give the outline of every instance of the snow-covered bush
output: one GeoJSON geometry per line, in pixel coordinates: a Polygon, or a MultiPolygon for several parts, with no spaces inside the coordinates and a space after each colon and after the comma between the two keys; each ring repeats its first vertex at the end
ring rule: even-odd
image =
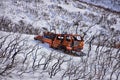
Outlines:
{"type": "Polygon", "coordinates": [[[14,23],[9,19],[6,17],[1,17],[0,20],[0,30],[8,32],[16,32],[30,34],[36,34],[36,35],[41,33],[40,27],[39,30],[38,28],[34,28],[31,24],[27,24],[22,20],[20,20],[18,24],[14,23]]]}

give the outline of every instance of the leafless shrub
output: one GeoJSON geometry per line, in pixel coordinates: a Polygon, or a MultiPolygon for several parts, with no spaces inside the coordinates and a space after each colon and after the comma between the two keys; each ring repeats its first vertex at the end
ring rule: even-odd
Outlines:
{"type": "Polygon", "coordinates": [[[15,72],[18,72],[15,74],[19,75],[23,75],[21,74],[31,72],[36,70],[36,66],[39,66],[40,60],[42,60],[42,59],[41,57],[38,63],[37,59],[38,61],[38,57],[37,57],[39,52],[37,51],[41,49],[41,47],[36,44],[37,45],[32,46],[28,46],[27,42],[28,42],[26,38],[24,38],[22,39],[20,34],[16,35],[15,34],[11,34],[9,35],[1,36],[0,39],[0,64],[1,62],[0,67],[0,76],[6,76],[11,74],[15,72]],[[31,61],[32,63],[29,62],[31,61]]]}
{"type": "Polygon", "coordinates": [[[20,19],[19,24],[16,24],[12,23],[12,21],[5,17],[1,17],[0,20],[0,30],[8,32],[16,32],[28,34],[36,34],[36,35],[41,33],[41,30],[37,28],[35,28],[30,24],[25,24],[25,22],[21,20],[20,19]]]}
{"type": "Polygon", "coordinates": [[[51,79],[53,76],[57,76],[55,75],[57,74],[62,71],[63,71],[63,67],[62,69],[63,64],[64,64],[69,61],[71,60],[67,59],[69,60],[65,60],[65,57],[67,56],[63,55],[63,56],[58,54],[57,56],[59,57],[55,58],[54,57],[54,61],[52,65],[50,66],[49,67],[48,72],[51,79]]]}
{"type": "Polygon", "coordinates": [[[20,43],[24,40],[20,40],[20,35],[19,37],[17,36],[13,39],[8,42],[8,37],[9,39],[10,35],[6,35],[8,36],[2,37],[1,41],[2,39],[1,44],[1,49],[0,50],[1,54],[0,55],[2,55],[0,59],[2,60],[0,60],[1,62],[1,66],[0,64],[1,68],[0,75],[6,75],[10,73],[11,71],[15,66],[17,62],[16,60],[16,56],[21,53],[22,49],[23,50],[22,46],[24,46],[24,44],[20,45],[20,43]]]}

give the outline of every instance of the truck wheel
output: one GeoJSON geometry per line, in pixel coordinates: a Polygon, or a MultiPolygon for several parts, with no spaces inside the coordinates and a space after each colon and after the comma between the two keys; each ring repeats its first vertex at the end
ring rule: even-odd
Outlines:
{"type": "Polygon", "coordinates": [[[70,50],[69,52],[71,55],[72,51],[72,50],[70,50]]]}
{"type": "Polygon", "coordinates": [[[48,46],[51,48],[53,48],[53,46],[51,45],[48,46]]]}
{"type": "Polygon", "coordinates": [[[42,43],[45,43],[43,42],[45,41],[41,40],[42,43]]]}
{"type": "Polygon", "coordinates": [[[36,40],[38,39],[34,37],[34,40],[36,40]]]}
{"type": "Polygon", "coordinates": [[[66,47],[63,47],[63,51],[66,53],[67,50],[66,47]]]}

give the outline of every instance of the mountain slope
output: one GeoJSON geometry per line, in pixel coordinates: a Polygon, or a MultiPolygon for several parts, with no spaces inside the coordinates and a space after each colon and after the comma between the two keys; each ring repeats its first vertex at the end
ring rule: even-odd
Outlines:
{"type": "Polygon", "coordinates": [[[96,80],[96,79],[103,80],[120,80],[119,73],[119,60],[120,50],[119,48],[115,48],[116,44],[120,44],[120,15],[116,13],[110,12],[98,7],[80,2],[76,0],[44,0],[1,0],[0,3],[0,40],[0,79],[3,80],[27,80],[25,79],[34,80],[87,80],[91,79],[96,80]],[[56,33],[70,33],[75,34],[75,33],[83,35],[85,34],[84,41],[85,39],[85,45],[83,51],[87,54],[83,57],[75,57],[68,55],[64,54],[63,52],[52,49],[46,44],[43,44],[38,41],[34,41],[34,36],[42,33],[43,31],[42,29],[43,27],[48,29],[50,31],[56,30],[56,33]]]}

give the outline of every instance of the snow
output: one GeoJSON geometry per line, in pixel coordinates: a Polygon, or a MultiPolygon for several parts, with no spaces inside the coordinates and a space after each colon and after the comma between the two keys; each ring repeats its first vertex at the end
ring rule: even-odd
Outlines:
{"type": "MultiPolygon", "coordinates": [[[[65,76],[63,80],[74,80],[78,77],[82,78],[78,80],[88,80],[90,76],[93,76],[94,72],[94,68],[97,67],[98,72],[95,73],[99,74],[99,70],[103,71],[102,70],[102,66],[101,66],[103,62],[107,62],[108,56],[110,53],[109,57],[113,56],[114,58],[117,54],[110,54],[111,53],[115,53],[119,50],[113,48],[113,51],[110,51],[108,55],[106,52],[111,49],[111,48],[103,46],[98,47],[98,45],[93,45],[86,42],[91,39],[91,37],[95,35],[99,35],[101,33],[106,34],[110,37],[111,37],[109,31],[101,27],[102,23],[101,24],[97,24],[91,27],[87,33],[85,40],[85,45],[83,50],[86,54],[86,56],[82,57],[77,57],[65,54],[61,51],[55,50],[51,48],[49,48],[49,45],[44,43],[43,45],[40,41],[35,41],[34,38],[35,35],[30,35],[18,33],[0,31],[0,38],[9,34],[11,34],[7,39],[6,43],[4,45],[5,48],[9,42],[20,35],[20,40],[24,40],[18,45],[20,46],[24,44],[23,48],[21,49],[28,49],[29,50],[25,50],[16,56],[16,66],[11,74],[4,77],[0,76],[0,80],[27,80],[25,79],[34,80],[62,80],[61,78],[65,71],[68,71],[68,72],[65,76]],[[71,60],[66,62],[65,62],[61,65],[61,69],[56,75],[51,78],[50,77],[50,71],[52,71],[53,66],[59,59],[61,57],[60,61],[71,60]],[[35,66],[39,66],[37,65],[42,57],[44,57],[43,58],[40,63],[41,64],[45,63],[50,56],[52,57],[47,69],[43,71],[43,65],[38,68],[34,69],[32,68],[33,64],[33,62],[35,66]],[[69,74],[69,70],[67,70],[67,69],[72,66],[74,68],[70,70],[71,71],[75,69],[79,71],[83,71],[83,73],[74,74],[76,75],[69,74]],[[27,52],[31,51],[34,47],[34,51],[30,54],[28,54],[28,57],[24,64],[22,64],[23,60],[27,54],[27,52]],[[90,74],[84,78],[80,76],[84,75],[87,75],[90,71],[90,74]],[[25,73],[21,70],[25,70],[26,69],[25,73]],[[101,57],[97,57],[98,54],[101,57]],[[84,68],[88,68],[86,69],[84,71],[84,68]],[[35,59],[35,64],[34,62],[35,59]]],[[[0,16],[4,16],[9,18],[14,23],[20,24],[19,23],[20,19],[21,21],[22,19],[25,24],[32,24],[32,27],[41,29],[43,27],[48,28],[46,29],[50,30],[51,26],[55,26],[56,30],[57,33],[61,33],[65,30],[66,32],[75,34],[76,26],[73,25],[73,21],[77,21],[77,19],[80,19],[81,21],[80,25],[78,29],[82,29],[84,31],[85,31],[89,28],[85,26],[90,26],[97,22],[96,20],[92,19],[91,15],[92,16],[97,16],[97,19],[101,17],[103,13],[101,11],[100,13],[95,10],[89,10],[90,7],[88,5],[80,3],[86,8],[78,8],[75,2],[73,1],[68,2],[68,4],[62,3],[60,3],[55,0],[43,0],[43,3],[37,3],[31,2],[33,3],[27,3],[23,1],[17,1],[17,3],[13,3],[14,0],[10,0],[6,1],[2,1],[2,6],[0,6],[0,16]],[[60,13],[60,11],[55,7],[59,7],[58,6],[62,8],[60,13]],[[42,12],[43,13],[45,13],[49,16],[43,16],[42,12]],[[66,26],[69,26],[69,28],[65,29],[66,26]],[[57,25],[54,23],[57,23],[61,25],[57,25]],[[66,23],[70,24],[68,25],[64,24],[66,23]],[[34,13],[35,11],[39,13],[34,13]],[[50,6],[54,6],[53,8],[50,6]],[[87,25],[82,25],[85,24],[87,25]]],[[[115,31],[120,29],[120,19],[119,15],[114,15],[116,14],[108,13],[110,14],[107,19],[111,21],[111,18],[115,18],[117,20],[116,24],[111,25],[111,27],[115,28],[115,31]]],[[[109,64],[111,67],[105,69],[108,69],[105,75],[105,80],[109,79],[110,77],[110,73],[114,70],[113,66],[109,64]]],[[[100,5],[111,8],[111,6],[105,4],[111,3],[107,0],[107,2],[103,1],[103,3],[99,1],[99,2],[95,3],[94,1],[95,4],[100,5]]],[[[120,11],[119,6],[117,7],[112,7],[112,9],[120,11]]],[[[116,79],[116,75],[114,74],[112,80],[116,79]]],[[[95,75],[94,79],[97,79],[98,76],[95,75]]],[[[78,31],[78,33],[82,33],[79,30],[78,31]]],[[[114,65],[117,61],[114,61],[114,65]]],[[[108,63],[106,63],[105,68],[107,64],[108,66],[108,63]]],[[[0,40],[1,43],[3,41],[1,40],[0,40]]],[[[90,0],[86,1],[90,2],[90,0]]],[[[118,55],[120,54],[118,51],[118,55]]],[[[116,37],[120,38],[119,36],[116,37]]],[[[6,64],[8,64],[7,61],[6,64]]]]}
{"type": "MultiPolygon", "coordinates": [[[[34,54],[34,53],[31,54],[27,60],[25,65],[23,66],[27,65],[29,67],[28,72],[22,74],[24,75],[20,76],[16,75],[18,74],[14,74],[18,71],[16,69],[12,74],[12,75],[7,76],[6,79],[7,80],[22,80],[20,79],[24,80],[28,79],[30,80],[34,80],[38,79],[42,80],[46,79],[44,80],[61,80],[61,75],[63,72],[61,71],[60,73],[56,74],[56,76],[52,78],[49,78],[49,77],[48,73],[43,71],[43,73],[41,69],[42,68],[40,68],[34,72],[31,71],[33,71],[31,67],[34,59],[36,56],[36,60],[35,64],[36,66],[38,62],[43,55],[46,58],[50,56],[48,55],[52,55],[53,59],[52,58],[52,63],[49,64],[49,68],[53,66],[51,65],[54,65],[60,57],[60,56],[63,57],[64,60],[67,60],[72,59],[66,63],[62,64],[61,68],[64,70],[66,70],[68,66],[68,63],[71,63],[75,65],[78,65],[80,61],[81,65],[83,63],[85,63],[81,61],[84,60],[88,59],[88,64],[89,64],[97,65],[101,67],[101,66],[95,63],[93,64],[94,58],[95,60],[96,48],[97,46],[92,45],[91,49],[92,49],[89,54],[90,57],[85,56],[83,57],[76,57],[64,54],[65,53],[62,53],[59,51],[49,48],[49,45],[45,44],[43,44],[38,41],[33,40],[34,35],[31,35],[21,34],[21,40],[23,39],[27,40],[25,41],[26,45],[25,47],[35,47],[35,45],[37,45],[36,47],[39,48],[37,47],[41,48],[37,51],[38,52],[34,54]],[[11,79],[9,76],[12,76],[11,79]]],[[[0,31],[0,34],[4,34],[2,35],[0,35],[0,37],[5,35],[12,34],[7,40],[9,41],[7,42],[8,44],[10,40],[11,41],[12,38],[16,38],[14,37],[20,34],[18,33],[12,33],[4,32],[0,31]]],[[[87,44],[85,44],[83,51],[84,52],[88,55],[87,52],[89,51],[89,47],[88,49],[89,45],[87,44]]],[[[22,53],[17,56],[18,58],[16,59],[20,60],[24,59],[25,54],[26,55],[25,53],[22,53]]],[[[20,68],[23,68],[21,63],[19,63],[19,66],[16,67],[20,68]]],[[[44,58],[41,62],[41,64],[44,63],[44,58]]],[[[106,49],[108,48],[104,48],[104,51],[108,50],[106,49]]],[[[113,51],[116,52],[116,50],[113,51]]],[[[65,80],[67,79],[66,77],[65,80]]],[[[99,49],[101,49],[100,47],[99,49]]]]}
{"type": "Polygon", "coordinates": [[[70,12],[79,12],[81,10],[77,8],[75,8],[72,4],[66,5],[61,4],[57,6],[59,6],[63,7],[63,8],[68,10],[70,12]]]}
{"type": "MultiPolygon", "coordinates": [[[[0,31],[0,35],[1,33],[2,35],[1,34],[0,37],[11,34],[7,39],[6,46],[7,48],[7,43],[10,43],[8,42],[13,41],[11,40],[19,36],[20,35],[21,35],[20,40],[24,40],[22,41],[25,42],[24,48],[25,47],[30,47],[31,48],[36,47],[34,48],[39,47],[40,48],[37,53],[36,55],[39,56],[36,58],[39,58],[43,55],[46,57],[50,55],[51,54],[57,55],[54,57],[56,57],[57,60],[57,57],[62,56],[67,56],[66,59],[73,58],[75,58],[75,61],[77,61],[81,58],[77,57],[73,57],[65,54],[62,52],[61,54],[61,51],[57,51],[53,49],[49,48],[49,45],[45,43],[43,44],[38,41],[33,40],[34,36],[35,35],[28,35],[24,34],[14,33],[11,32],[11,33],[0,31]],[[58,55],[56,54],[60,54],[58,55]],[[52,53],[53,52],[55,53],[52,53]]],[[[20,56],[21,58],[21,59],[25,57],[23,56],[27,54],[19,54],[18,56],[18,60],[20,56]]],[[[35,54],[31,54],[33,55],[29,57],[28,62],[30,60],[31,62],[32,58],[34,58],[35,54]]],[[[53,63],[57,61],[55,59],[53,63]]],[[[39,74],[40,73],[35,73],[35,74],[39,74]]],[[[34,75],[33,73],[33,76],[31,77],[34,77],[34,75]]],[[[29,74],[26,75],[29,76],[29,74]]],[[[37,78],[39,77],[35,77],[37,78]]],[[[36,76],[38,75],[35,75],[36,76]]]]}
{"type": "Polygon", "coordinates": [[[111,9],[119,12],[120,10],[120,4],[119,0],[79,0],[82,1],[90,3],[97,5],[103,6],[103,7],[111,9]]]}

